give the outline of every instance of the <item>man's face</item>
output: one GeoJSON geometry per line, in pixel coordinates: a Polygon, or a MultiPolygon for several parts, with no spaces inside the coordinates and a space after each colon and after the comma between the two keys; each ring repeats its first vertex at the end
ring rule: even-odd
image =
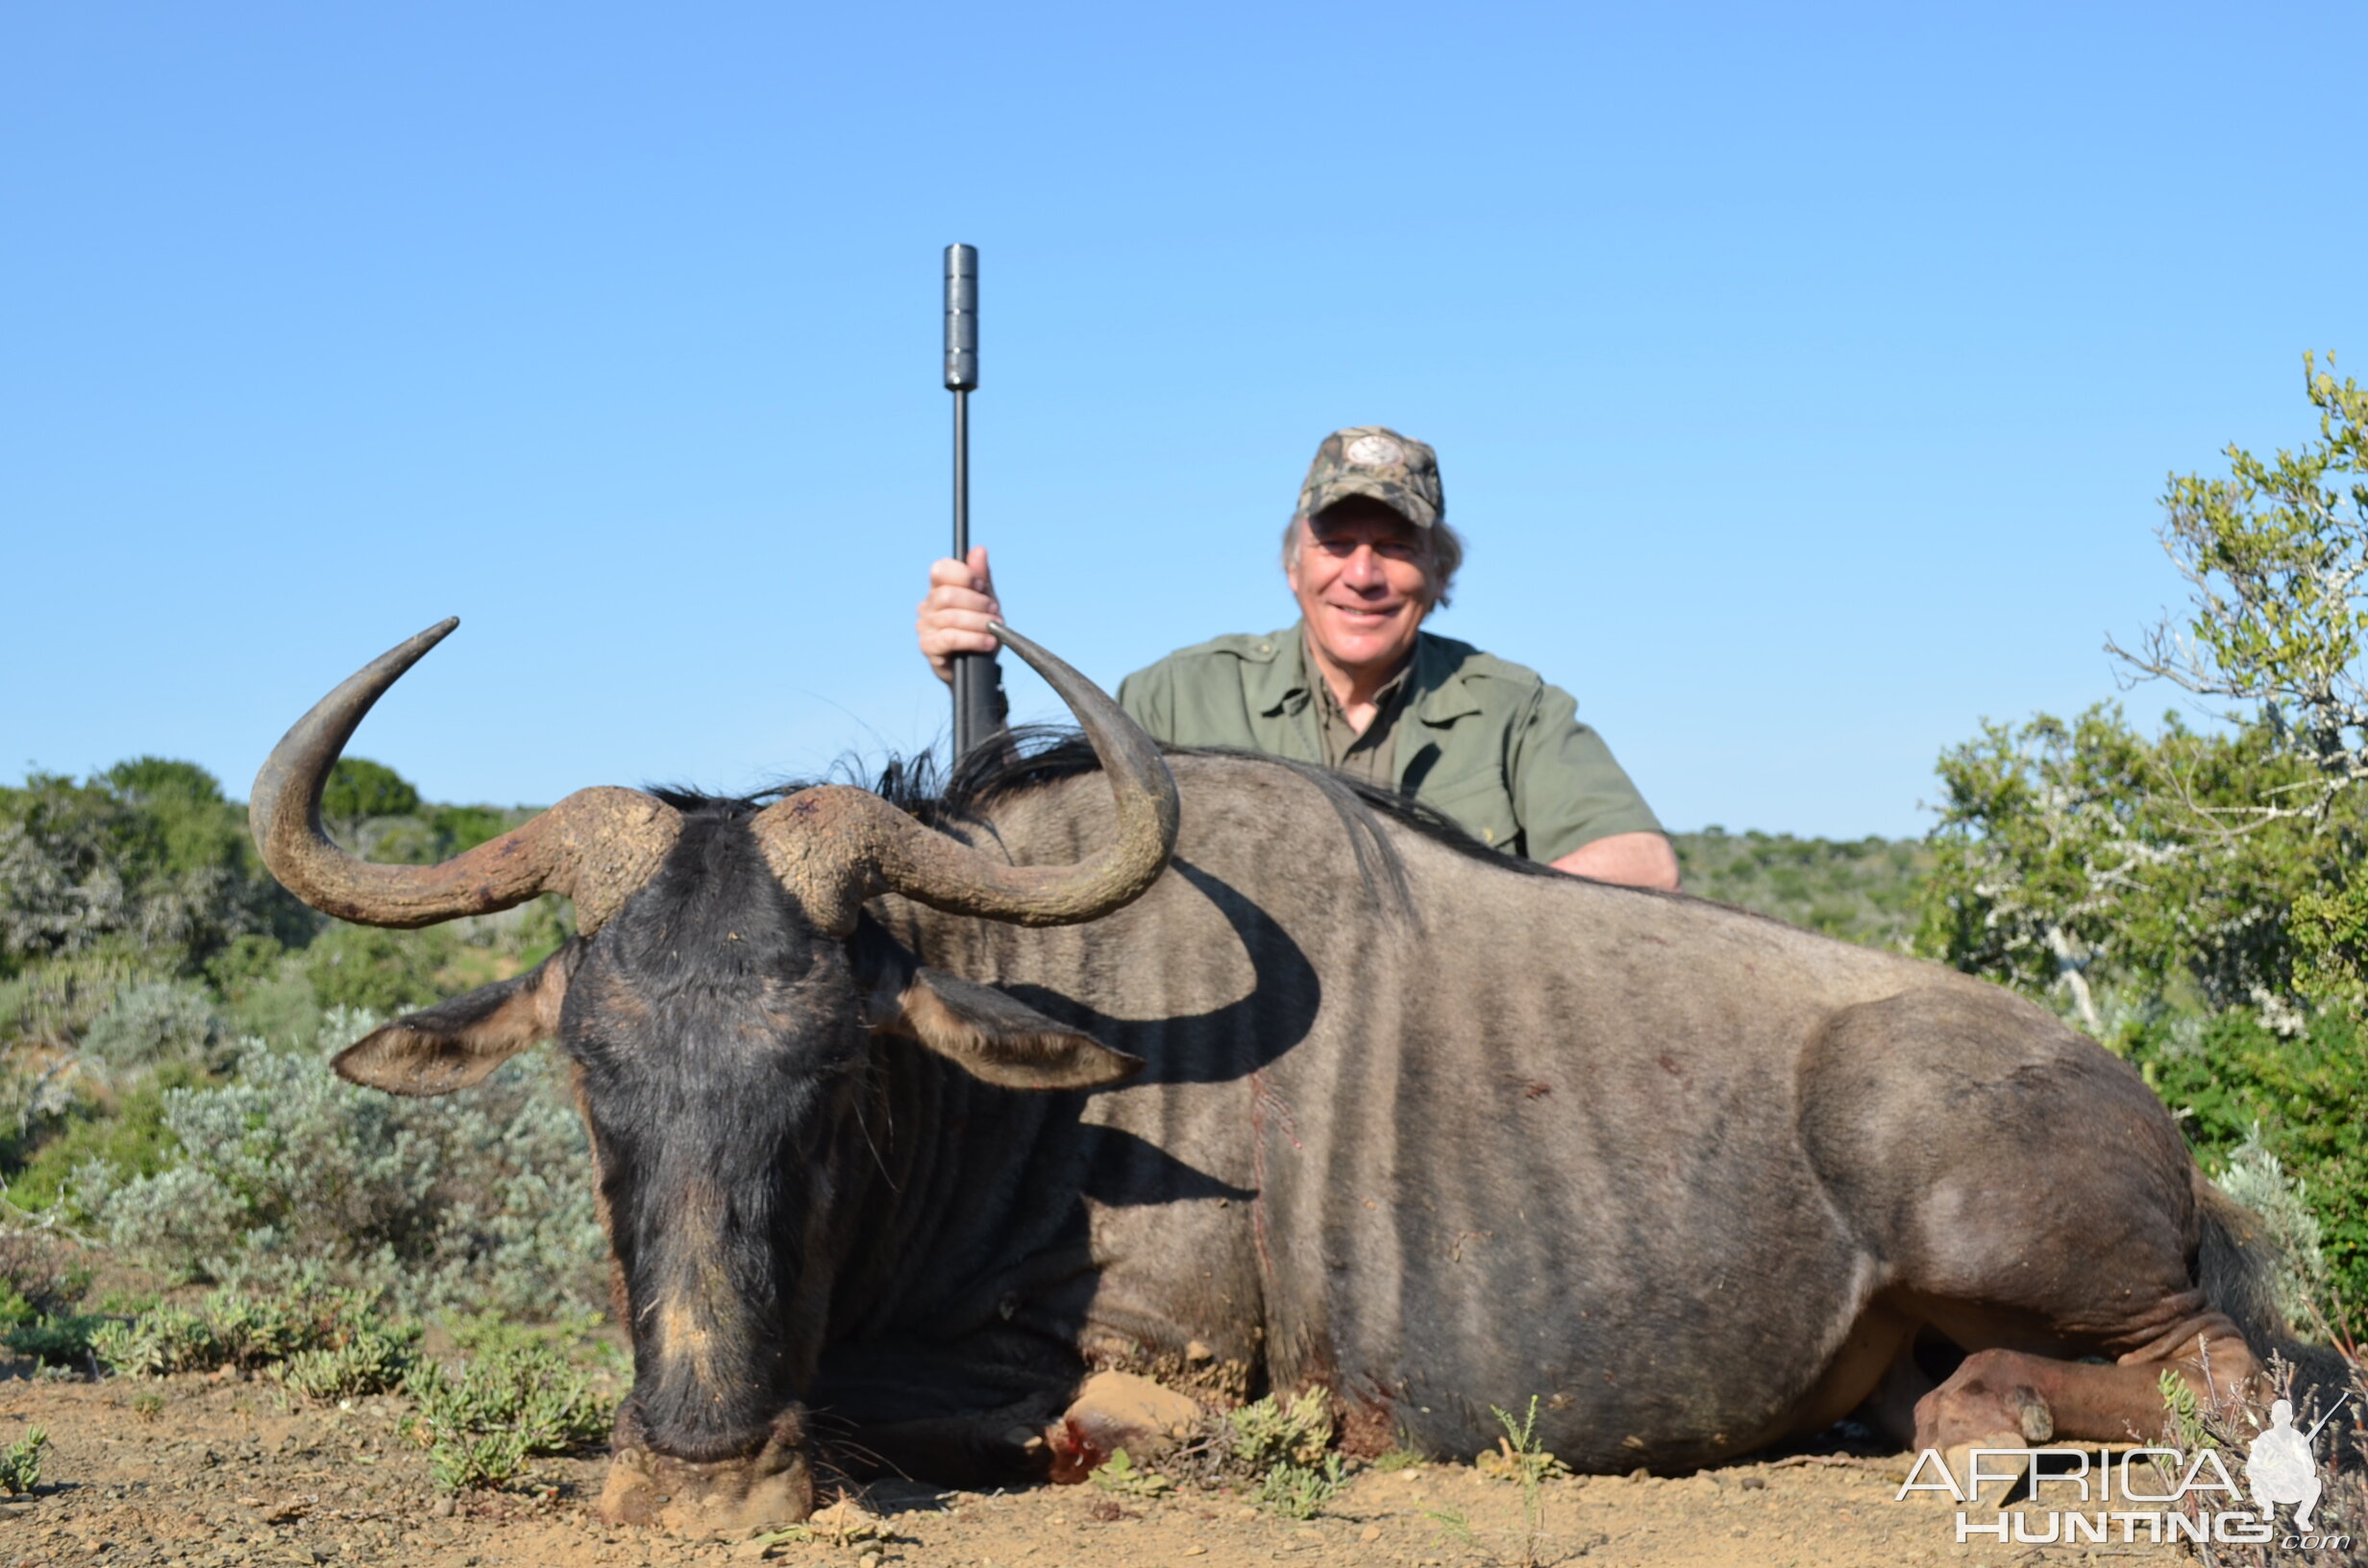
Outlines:
{"type": "Polygon", "coordinates": [[[1389,671],[1411,650],[1431,600],[1427,569],[1429,547],[1424,532],[1380,502],[1351,498],[1308,520],[1296,558],[1287,566],[1287,576],[1317,649],[1323,658],[1350,673],[1389,671]]]}

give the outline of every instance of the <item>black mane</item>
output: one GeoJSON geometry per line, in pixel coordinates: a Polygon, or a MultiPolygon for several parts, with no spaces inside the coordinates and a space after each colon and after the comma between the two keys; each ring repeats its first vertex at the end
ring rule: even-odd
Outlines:
{"type": "MultiPolygon", "coordinates": [[[[1025,725],[1007,730],[1003,746],[976,747],[949,772],[934,750],[908,757],[891,755],[868,780],[851,755],[824,778],[783,781],[745,796],[720,796],[682,786],[649,786],[648,792],[681,813],[744,818],[795,792],[823,783],[852,784],[868,790],[933,828],[976,820],[997,802],[1060,781],[1101,771],[1099,761],[1080,732],[1064,726],[1025,725]]],[[[1396,792],[1325,768],[1246,750],[1162,745],[1164,755],[1236,757],[1289,770],[1317,787],[1343,820],[1363,875],[1403,894],[1404,874],[1395,855],[1372,829],[1369,816],[1380,816],[1459,854],[1520,875],[1561,875],[1551,866],[1498,850],[1428,805],[1396,792]]]]}

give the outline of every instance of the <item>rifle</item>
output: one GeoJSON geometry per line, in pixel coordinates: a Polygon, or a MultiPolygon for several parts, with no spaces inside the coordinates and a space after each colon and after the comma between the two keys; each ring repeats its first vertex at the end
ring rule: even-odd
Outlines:
{"type": "MultiPolygon", "coordinates": [[[[968,396],[978,384],[977,324],[977,252],[974,246],[953,243],[944,252],[945,386],[953,394],[952,555],[966,562],[969,550],[969,437],[968,396]]],[[[991,654],[964,653],[952,655],[953,758],[956,765],[997,728],[992,703],[998,675],[991,654]]]]}

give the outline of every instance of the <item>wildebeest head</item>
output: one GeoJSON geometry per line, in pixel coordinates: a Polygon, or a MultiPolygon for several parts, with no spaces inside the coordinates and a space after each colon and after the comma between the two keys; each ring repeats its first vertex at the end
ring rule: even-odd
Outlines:
{"type": "Polygon", "coordinates": [[[875,1032],[905,1035],[988,1082],[1016,1089],[1083,1089],[1123,1081],[1143,1065],[988,988],[919,968],[891,943],[852,941],[864,901],[889,892],[953,913],[1040,926],[1088,921],[1128,903],[1155,881],[1176,840],[1178,796],[1157,748],[1109,698],[1062,662],[1003,627],[998,633],[1045,676],[1075,713],[1102,762],[1117,801],[1117,840],[1073,867],[1017,867],[979,853],[860,788],[806,788],[761,808],[725,800],[688,808],[628,788],[584,789],[517,829],[432,868],[366,864],[344,852],[322,830],[319,800],[330,769],[374,700],[457,623],[448,620],[391,650],[339,686],[288,732],[257,777],[250,807],[254,833],[272,873],[316,910],[360,923],[408,928],[509,907],[547,891],[573,896],[580,934],[532,971],[388,1023],[338,1055],[335,1068],[349,1080],[401,1094],[437,1094],[473,1084],[532,1041],[555,1036],[572,1062],[599,1168],[603,1209],[625,1288],[635,1353],[634,1389],[622,1409],[604,1509],[611,1517],[713,1527],[802,1518],[811,1507],[810,1453],[800,1403],[820,1353],[834,1240],[831,1181],[845,1140],[864,1137],[855,1107],[875,1032]]]}

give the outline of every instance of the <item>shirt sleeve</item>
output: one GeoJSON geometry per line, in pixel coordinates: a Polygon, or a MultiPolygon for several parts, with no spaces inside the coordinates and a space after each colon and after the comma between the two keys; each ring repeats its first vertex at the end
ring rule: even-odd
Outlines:
{"type": "Polygon", "coordinates": [[[1511,778],[1514,804],[1529,859],[1552,862],[1591,842],[1619,833],[1665,831],[1600,735],[1577,720],[1575,698],[1556,686],[1542,684],[1513,737],[1511,778]]]}
{"type": "Polygon", "coordinates": [[[1117,699],[1122,709],[1155,740],[1165,744],[1172,744],[1172,706],[1170,675],[1167,664],[1163,661],[1125,676],[1118,687],[1117,699]]]}

